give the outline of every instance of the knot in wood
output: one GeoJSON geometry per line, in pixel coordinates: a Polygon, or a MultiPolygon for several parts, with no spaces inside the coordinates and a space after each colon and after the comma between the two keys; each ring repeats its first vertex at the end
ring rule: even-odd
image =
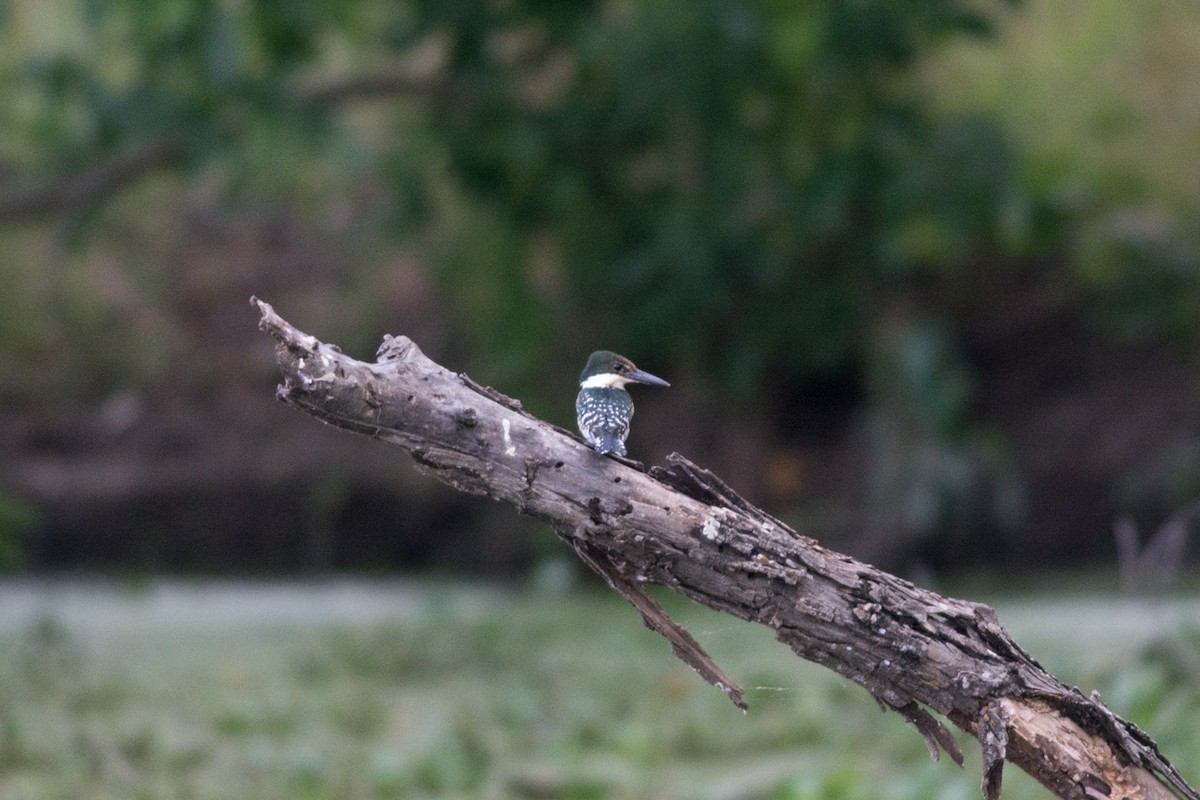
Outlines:
{"type": "Polygon", "coordinates": [[[626,500],[611,501],[606,503],[598,497],[592,496],[587,503],[587,508],[591,522],[599,526],[610,527],[614,525],[617,518],[627,515],[633,511],[632,505],[626,500]]]}
{"type": "Polygon", "coordinates": [[[455,411],[452,416],[453,420],[458,427],[463,428],[475,428],[478,422],[478,416],[476,410],[471,407],[467,407],[455,411]]]}

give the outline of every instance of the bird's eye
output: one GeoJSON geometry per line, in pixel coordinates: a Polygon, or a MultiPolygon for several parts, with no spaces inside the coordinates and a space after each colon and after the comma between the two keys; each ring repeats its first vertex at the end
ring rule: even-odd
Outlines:
{"type": "Polygon", "coordinates": [[[620,363],[614,363],[613,368],[614,372],[620,373],[625,369],[624,365],[620,363]]]}

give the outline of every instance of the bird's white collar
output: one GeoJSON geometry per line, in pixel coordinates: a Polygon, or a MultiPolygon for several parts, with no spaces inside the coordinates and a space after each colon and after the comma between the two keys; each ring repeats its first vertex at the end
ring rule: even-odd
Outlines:
{"type": "Polygon", "coordinates": [[[592,376],[581,382],[580,389],[603,388],[623,388],[631,381],[624,376],[614,373],[605,373],[592,376]]]}

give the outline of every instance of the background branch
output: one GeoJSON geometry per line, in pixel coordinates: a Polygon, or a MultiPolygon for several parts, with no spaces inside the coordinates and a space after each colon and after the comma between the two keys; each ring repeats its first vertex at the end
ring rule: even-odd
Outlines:
{"type": "MultiPolygon", "coordinates": [[[[46,184],[0,193],[0,223],[16,223],[73,210],[106,198],[158,171],[178,166],[183,155],[185,135],[164,139],[112,156],[46,184]]],[[[357,101],[406,96],[419,98],[437,104],[462,103],[468,93],[448,80],[415,76],[401,72],[378,72],[338,79],[292,92],[291,99],[296,107],[317,110],[336,108],[357,101]]]]}
{"type": "Polygon", "coordinates": [[[0,222],[19,222],[84,206],[110,195],[156,171],[176,165],[181,155],[181,148],[176,142],[161,141],[146,145],[136,150],[115,156],[51,184],[0,195],[0,222]]]}

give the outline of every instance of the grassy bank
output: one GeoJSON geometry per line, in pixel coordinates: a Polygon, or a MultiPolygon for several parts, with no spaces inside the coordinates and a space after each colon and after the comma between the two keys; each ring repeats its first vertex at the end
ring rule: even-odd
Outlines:
{"type": "MultiPolygon", "coordinates": [[[[969,756],[966,770],[930,761],[918,736],[895,715],[883,715],[862,690],[792,656],[763,631],[685,604],[672,608],[725,668],[747,686],[751,710],[745,717],[677,661],[618,598],[592,593],[557,595],[424,586],[398,594],[389,586],[361,587],[335,603],[328,588],[297,586],[229,594],[206,587],[177,589],[174,607],[155,587],[132,594],[114,588],[89,594],[88,610],[45,600],[0,631],[0,798],[445,798],[975,798],[980,767],[971,742],[959,737],[969,756]]],[[[1069,600],[1005,600],[1000,618],[1054,673],[1088,691],[1096,688],[1114,708],[1145,726],[1193,782],[1200,776],[1200,733],[1193,724],[1200,706],[1200,600],[1141,603],[1077,597],[1069,600]]],[[[1005,778],[1007,798],[1045,797],[1041,789],[1012,769],[1005,778]]]]}

